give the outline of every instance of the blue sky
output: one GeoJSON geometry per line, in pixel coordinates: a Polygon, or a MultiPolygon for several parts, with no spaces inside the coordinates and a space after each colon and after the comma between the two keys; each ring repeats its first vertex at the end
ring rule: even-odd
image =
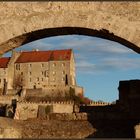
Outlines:
{"type": "MultiPolygon", "coordinates": [[[[65,49],[72,48],[74,52],[75,56],[76,64],[76,76],[78,85],[82,86],[84,87],[85,95],[86,96],[94,100],[100,100],[112,102],[118,99],[118,91],[119,81],[121,80],[140,79],[140,55],[128,48],[118,43],[111,41],[95,37],[84,36],[80,35],[68,35],[64,36],[61,36],[46,38],[29,43],[22,46],[16,49],[17,50],[28,50],[37,49],[42,50],[65,49]]],[[[8,56],[11,54],[9,53],[8,53],[3,56],[8,56]]]]}

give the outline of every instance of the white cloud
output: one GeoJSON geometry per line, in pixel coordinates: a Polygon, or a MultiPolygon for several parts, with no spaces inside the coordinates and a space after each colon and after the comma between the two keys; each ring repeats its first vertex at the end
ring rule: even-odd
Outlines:
{"type": "Polygon", "coordinates": [[[133,58],[122,58],[124,59],[116,58],[112,58],[108,59],[109,58],[105,59],[102,60],[104,64],[105,63],[107,66],[111,66],[115,68],[115,69],[124,70],[139,69],[140,69],[140,59],[136,58],[131,59],[133,58]]]}
{"type": "Polygon", "coordinates": [[[106,72],[114,70],[127,70],[136,69],[140,68],[140,59],[136,58],[138,59],[131,58],[129,57],[130,53],[132,55],[136,53],[133,51],[118,43],[94,37],[77,36],[75,35],[71,36],[67,35],[69,36],[59,36],[51,38],[43,39],[24,45],[26,49],[34,49],[36,48],[40,50],[60,49],[64,49],[71,48],[74,50],[76,61],[76,66],[78,71],[85,73],[90,73],[94,74],[106,72]]]}
{"type": "Polygon", "coordinates": [[[45,50],[53,49],[55,46],[53,44],[44,42],[45,41],[39,40],[37,41],[35,41],[22,46],[20,49],[24,50],[24,49],[28,50],[26,49],[30,50],[34,49],[45,50]]]}

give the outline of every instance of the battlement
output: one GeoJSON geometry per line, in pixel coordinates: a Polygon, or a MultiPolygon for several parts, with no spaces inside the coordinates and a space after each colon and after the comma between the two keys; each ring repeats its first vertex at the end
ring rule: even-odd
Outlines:
{"type": "Polygon", "coordinates": [[[93,101],[92,101],[87,105],[90,106],[102,106],[111,105],[113,103],[105,102],[93,101]]]}
{"type": "Polygon", "coordinates": [[[18,104],[21,105],[54,105],[55,104],[66,105],[64,104],[69,105],[73,105],[74,103],[74,101],[60,101],[62,102],[58,101],[50,101],[44,102],[46,101],[40,102],[33,102],[23,101],[19,101],[18,104]]]}
{"type": "Polygon", "coordinates": [[[73,113],[74,111],[74,102],[70,101],[58,102],[41,102],[37,103],[33,102],[19,101],[18,103],[17,101],[17,106],[15,115],[14,119],[25,120],[29,118],[37,118],[39,113],[40,114],[42,114],[39,116],[45,116],[49,113],[73,113]]]}

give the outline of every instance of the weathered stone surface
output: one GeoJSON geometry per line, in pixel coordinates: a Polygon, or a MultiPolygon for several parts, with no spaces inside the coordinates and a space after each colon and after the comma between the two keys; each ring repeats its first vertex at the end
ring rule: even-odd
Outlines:
{"type": "Polygon", "coordinates": [[[0,117],[0,138],[21,138],[22,137],[21,132],[21,126],[19,125],[19,121],[13,121],[12,119],[4,118],[0,117]]]}
{"type": "Polygon", "coordinates": [[[136,139],[140,139],[140,124],[139,124],[135,126],[135,137],[136,139]]]}
{"type": "Polygon", "coordinates": [[[87,137],[95,131],[92,126],[88,121],[67,121],[49,120],[50,121],[44,120],[34,119],[23,121],[16,121],[11,119],[5,118],[0,118],[0,138],[60,138],[83,138],[87,137]]]}
{"type": "Polygon", "coordinates": [[[18,47],[23,44],[42,38],[51,36],[73,34],[80,34],[105,38],[119,42],[123,44],[137,52],[140,53],[140,28],[139,30],[140,22],[140,2],[74,2],[69,2],[19,2],[21,3],[14,2],[1,2],[0,5],[0,53],[2,54],[8,51],[13,48],[18,47]]]}

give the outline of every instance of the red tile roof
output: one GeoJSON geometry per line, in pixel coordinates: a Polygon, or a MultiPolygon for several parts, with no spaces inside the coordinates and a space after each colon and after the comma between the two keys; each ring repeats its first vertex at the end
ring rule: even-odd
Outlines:
{"type": "Polygon", "coordinates": [[[0,58],[0,68],[7,68],[8,62],[10,61],[10,57],[3,57],[5,58],[0,58]]]}
{"type": "Polygon", "coordinates": [[[19,63],[34,62],[42,62],[53,61],[66,60],[70,60],[71,56],[71,54],[72,50],[70,49],[66,50],[57,50],[41,51],[36,51],[22,52],[20,56],[18,58],[15,63],[19,63]]]}

